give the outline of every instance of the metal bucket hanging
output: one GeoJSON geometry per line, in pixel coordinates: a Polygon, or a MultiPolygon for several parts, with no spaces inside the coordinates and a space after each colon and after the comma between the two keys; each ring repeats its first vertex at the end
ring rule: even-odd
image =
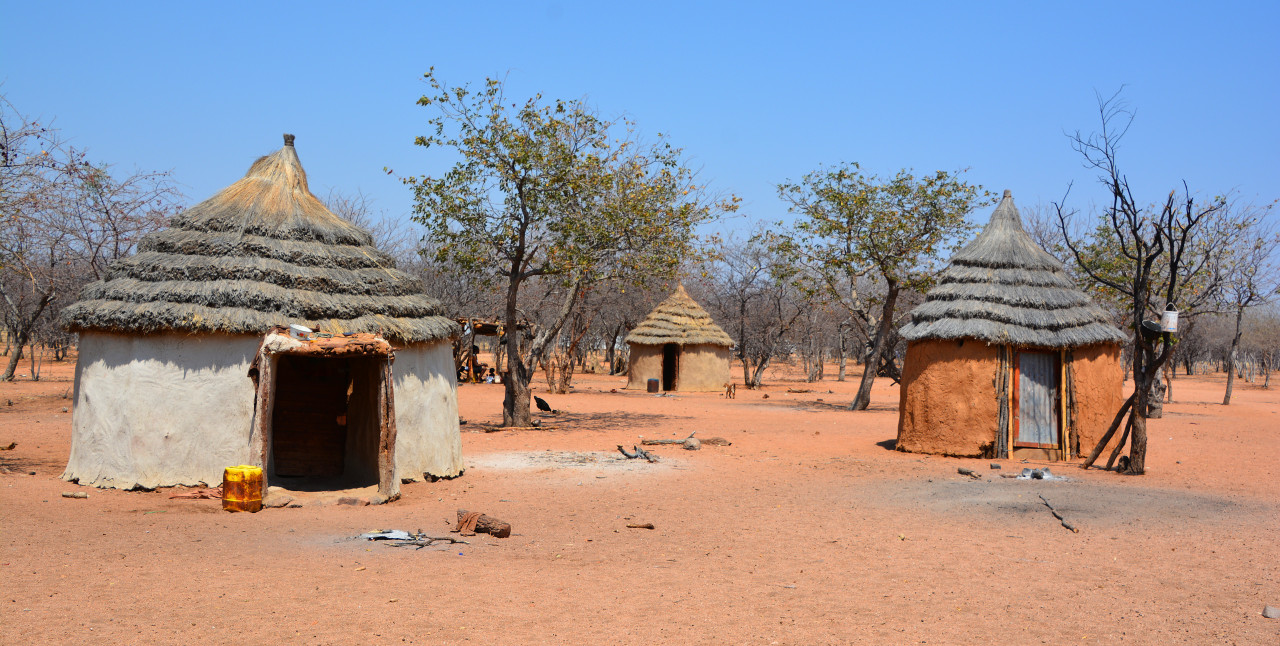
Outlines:
{"type": "Polygon", "coordinates": [[[1160,331],[1168,333],[1176,333],[1178,325],[1178,312],[1174,307],[1170,303],[1162,314],[1160,324],[1160,331]]]}

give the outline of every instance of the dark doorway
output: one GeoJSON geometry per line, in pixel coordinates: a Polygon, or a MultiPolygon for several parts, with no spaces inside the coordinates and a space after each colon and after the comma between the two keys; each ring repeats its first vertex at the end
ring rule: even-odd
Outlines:
{"type": "Polygon", "coordinates": [[[672,391],[677,389],[677,378],[679,370],[679,364],[680,350],[678,344],[668,343],[663,346],[662,377],[662,386],[664,391],[672,391]]]}
{"type": "Polygon", "coordinates": [[[348,397],[351,385],[351,374],[349,361],[300,356],[280,356],[276,372],[275,396],[272,417],[272,454],[275,474],[284,477],[340,477],[344,472],[347,431],[348,397]]]}

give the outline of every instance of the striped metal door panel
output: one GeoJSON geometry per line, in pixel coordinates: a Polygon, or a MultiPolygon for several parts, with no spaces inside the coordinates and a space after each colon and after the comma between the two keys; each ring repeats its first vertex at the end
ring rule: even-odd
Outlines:
{"type": "Polygon", "coordinates": [[[1059,441],[1056,408],[1058,378],[1055,354],[1036,352],[1024,352],[1019,354],[1019,387],[1018,391],[1019,405],[1019,421],[1017,443],[1056,447],[1059,441]]]}

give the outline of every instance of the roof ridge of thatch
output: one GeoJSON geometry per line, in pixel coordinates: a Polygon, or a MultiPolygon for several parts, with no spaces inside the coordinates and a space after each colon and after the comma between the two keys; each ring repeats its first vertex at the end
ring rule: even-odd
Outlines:
{"type": "Polygon", "coordinates": [[[1105,311],[1074,285],[1061,263],[1037,245],[1025,231],[1010,191],[1006,190],[984,230],[957,253],[940,275],[939,283],[926,294],[926,301],[910,312],[910,320],[900,331],[905,340],[976,338],[991,343],[1005,343],[1022,346],[1073,347],[1103,343],[1122,343],[1126,338],[1110,321],[1105,311]]]}
{"type": "Polygon", "coordinates": [[[425,294],[420,280],[396,268],[394,259],[374,247],[371,234],[331,213],[308,189],[306,175],[293,148],[293,135],[285,135],[285,147],[254,162],[244,178],[175,218],[170,228],[147,235],[139,242],[137,254],[112,262],[103,279],[85,287],[80,301],[62,310],[61,324],[71,331],[97,330],[147,333],[167,330],[259,335],[274,325],[298,323],[341,332],[381,332],[400,343],[432,341],[459,334],[459,325],[443,317],[443,304],[425,294]]]}
{"type": "Polygon", "coordinates": [[[686,345],[709,344],[714,345],[733,346],[732,338],[717,325],[708,312],[692,298],[681,283],[672,295],[657,305],[644,320],[625,337],[628,343],[656,345],[671,343],[686,345]]]}

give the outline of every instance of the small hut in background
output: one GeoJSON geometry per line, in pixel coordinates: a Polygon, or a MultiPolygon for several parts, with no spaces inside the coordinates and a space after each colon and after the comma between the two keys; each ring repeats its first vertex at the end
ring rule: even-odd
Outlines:
{"type": "Polygon", "coordinates": [[[113,262],[104,279],[85,287],[81,300],[63,311],[63,326],[80,334],[71,453],[64,479],[101,487],[136,488],[221,482],[224,467],[245,464],[265,467],[268,485],[309,479],[341,488],[378,484],[382,495],[393,498],[401,480],[453,476],[463,471],[451,342],[460,328],[442,315],[442,304],[424,294],[421,282],[396,268],[393,259],[374,247],[371,234],[333,215],[310,191],[290,134],[283,148],[254,162],[243,179],[176,217],[170,228],[144,237],[136,255],[113,262]],[[320,338],[300,341],[280,332],[291,323],[313,328],[320,338]]]}
{"type": "Polygon", "coordinates": [[[1010,193],[1006,191],[986,227],[973,241],[956,253],[923,304],[914,309],[901,333],[908,344],[902,379],[897,448],[902,451],[973,457],[1067,459],[1093,448],[1123,402],[1120,354],[1125,337],[1109,322],[1106,313],[1076,288],[1060,262],[1038,246],[1025,231],[1010,193]]]}
{"type": "Polygon", "coordinates": [[[627,389],[645,389],[649,379],[659,379],[662,391],[722,391],[730,382],[730,351],[734,342],[700,305],[692,299],[681,284],[671,296],[659,304],[625,339],[630,347],[630,357],[627,389]]]}

